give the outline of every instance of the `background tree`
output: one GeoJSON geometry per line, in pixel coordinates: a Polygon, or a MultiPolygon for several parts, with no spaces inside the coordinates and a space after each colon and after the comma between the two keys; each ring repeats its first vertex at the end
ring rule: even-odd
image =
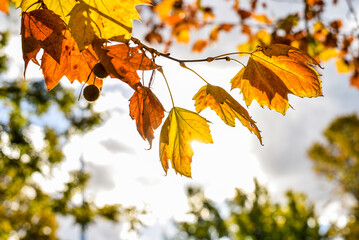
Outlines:
{"type": "Polygon", "coordinates": [[[347,193],[354,197],[356,204],[351,210],[347,227],[342,231],[346,239],[358,239],[359,235],[359,226],[358,222],[359,216],[359,163],[359,120],[357,114],[336,118],[327,128],[324,132],[325,143],[321,143],[317,142],[312,145],[308,152],[309,157],[313,161],[314,167],[317,173],[325,177],[340,187],[342,193],[347,193]]]}
{"type": "MultiPolygon", "coordinates": [[[[34,180],[34,175],[41,175],[47,178],[51,178],[51,170],[60,165],[64,158],[62,148],[73,134],[85,133],[101,122],[103,117],[92,109],[92,105],[87,104],[83,107],[78,104],[72,90],[58,86],[50,94],[46,92],[43,80],[29,81],[21,80],[5,80],[0,75],[0,106],[1,110],[0,127],[0,239],[4,240],[10,237],[17,237],[17,239],[57,239],[56,233],[58,226],[57,214],[74,216],[75,222],[85,228],[99,216],[109,220],[117,222],[121,220],[130,222],[133,229],[137,229],[139,222],[136,217],[141,213],[134,207],[125,208],[119,205],[107,205],[103,207],[97,207],[92,201],[85,201],[78,206],[72,202],[74,194],[80,194],[85,188],[89,175],[84,172],[76,171],[70,174],[71,178],[65,185],[64,191],[54,195],[44,192],[39,183],[34,180]],[[61,119],[64,127],[46,121],[46,117],[61,119]]],[[[6,71],[6,56],[2,55],[0,63],[0,72],[6,71]]],[[[7,33],[2,33],[0,39],[0,48],[5,47],[7,33]]]]}
{"type": "Polygon", "coordinates": [[[177,238],[186,239],[219,239],[225,237],[232,239],[254,239],[258,240],[265,239],[325,239],[326,235],[320,232],[318,220],[313,204],[306,199],[305,195],[296,193],[292,191],[286,192],[286,202],[281,204],[273,202],[267,189],[255,180],[255,188],[253,193],[246,193],[240,189],[236,189],[235,197],[227,202],[225,207],[220,208],[212,201],[204,196],[203,192],[200,188],[188,187],[187,193],[190,209],[188,214],[192,216],[193,220],[189,222],[182,222],[176,223],[179,231],[177,238]],[[228,211],[230,214],[223,214],[228,211]]]}

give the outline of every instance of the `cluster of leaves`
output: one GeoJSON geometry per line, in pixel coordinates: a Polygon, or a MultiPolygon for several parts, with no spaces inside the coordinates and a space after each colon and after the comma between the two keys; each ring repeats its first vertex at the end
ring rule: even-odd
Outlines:
{"type": "MultiPolygon", "coordinates": [[[[188,62],[211,62],[219,60],[239,61],[228,56],[242,54],[249,55],[248,63],[241,68],[237,75],[231,80],[232,88],[240,88],[247,106],[255,99],[260,106],[272,109],[284,115],[289,106],[288,93],[301,97],[316,97],[322,95],[320,80],[314,67],[319,65],[314,58],[294,47],[281,44],[259,46],[249,52],[238,52],[195,60],[179,60],[145,45],[136,38],[131,37],[132,21],[139,18],[135,5],[151,3],[145,0],[131,1],[118,1],[62,0],[58,1],[42,0],[22,0],[19,5],[22,10],[21,34],[25,69],[30,61],[41,66],[47,88],[51,91],[65,75],[70,82],[78,81],[89,84],[84,91],[85,98],[92,101],[97,99],[103,84],[103,78],[108,76],[119,79],[130,86],[135,91],[130,100],[130,117],[136,120],[137,129],[143,139],[148,141],[151,147],[154,136],[154,130],[161,125],[165,110],[151,89],[155,69],[160,72],[168,85],[163,69],[154,62],[157,57],[164,57],[177,62],[183,67],[195,73],[206,83],[194,97],[196,112],[191,111],[175,106],[172,98],[172,107],[162,127],[160,137],[160,160],[166,173],[169,167],[169,160],[176,173],[190,177],[193,152],[191,142],[195,140],[204,143],[213,143],[207,120],[198,114],[207,107],[215,111],[220,118],[229,126],[234,126],[237,119],[262,142],[260,131],[245,108],[240,105],[225,89],[212,85],[184,64],[188,62]],[[141,80],[137,71],[153,70],[149,81],[141,80]],[[43,52],[40,64],[38,54],[41,48],[43,52]]],[[[178,29],[183,14],[181,1],[165,1],[155,6],[163,18],[169,18],[181,40],[187,34],[178,29]],[[171,16],[174,6],[179,8],[179,12],[171,16]]],[[[212,15],[210,9],[199,7],[200,1],[195,5],[203,12],[205,18],[212,15]]],[[[229,30],[225,25],[217,30],[229,30]]],[[[259,20],[265,16],[252,15],[259,20]]]]}
{"type": "Polygon", "coordinates": [[[358,45],[359,23],[356,10],[351,0],[309,0],[295,1],[296,10],[284,15],[276,12],[272,5],[279,3],[274,1],[252,0],[248,1],[230,0],[221,0],[222,3],[206,1],[205,7],[203,1],[165,0],[153,1],[152,13],[149,18],[144,20],[149,29],[144,39],[150,43],[162,43],[167,51],[173,42],[182,43],[191,43],[193,52],[200,52],[213,43],[218,42],[220,32],[228,33],[236,31],[240,34],[247,36],[247,41],[238,43],[238,51],[249,52],[253,51],[257,45],[282,44],[290,45],[306,52],[318,61],[327,61],[335,57],[338,73],[351,73],[350,84],[359,89],[359,62],[358,45]],[[346,11],[351,17],[342,18],[342,14],[335,16],[328,14],[325,9],[331,6],[337,6],[342,3],[347,5],[346,11]],[[216,11],[217,3],[229,8],[224,10],[227,16],[238,16],[236,17],[226,18],[216,11]],[[195,31],[201,31],[200,38],[192,37],[195,31]],[[204,33],[208,33],[207,37],[203,37],[204,33]]]}
{"type": "Polygon", "coordinates": [[[306,199],[305,195],[296,193],[289,191],[286,194],[286,202],[281,204],[273,202],[266,188],[255,181],[255,188],[253,193],[247,193],[237,188],[235,196],[226,203],[225,207],[229,214],[223,214],[223,206],[220,208],[210,199],[205,196],[202,189],[191,187],[187,188],[187,194],[190,210],[188,214],[192,217],[193,221],[180,222],[176,223],[179,232],[174,239],[222,239],[220,238],[236,239],[326,239],[326,233],[321,234],[319,228],[318,217],[316,216],[314,206],[306,199]]]}

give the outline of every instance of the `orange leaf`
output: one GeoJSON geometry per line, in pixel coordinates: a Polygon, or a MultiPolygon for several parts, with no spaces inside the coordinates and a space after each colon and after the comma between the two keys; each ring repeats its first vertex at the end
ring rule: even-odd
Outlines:
{"type": "Polygon", "coordinates": [[[9,13],[9,0],[2,0],[0,3],[0,11],[1,11],[7,14],[9,13]]]}
{"type": "Polygon", "coordinates": [[[354,74],[350,77],[350,85],[357,88],[358,90],[359,88],[359,72],[357,69],[355,72],[354,70],[354,74]]]}
{"type": "Polygon", "coordinates": [[[193,98],[195,102],[196,111],[199,113],[208,107],[215,111],[227,125],[234,127],[235,125],[235,118],[237,118],[244,126],[248,128],[250,132],[254,132],[262,145],[262,142],[260,132],[255,123],[251,118],[245,108],[244,108],[229,94],[222,88],[208,84],[201,88],[193,98]]]}
{"type": "Polygon", "coordinates": [[[274,44],[263,47],[259,47],[251,54],[247,66],[242,74],[237,74],[234,80],[232,78],[232,88],[236,87],[240,88],[244,99],[247,105],[250,105],[254,98],[260,106],[266,106],[279,112],[284,115],[289,106],[287,94],[293,94],[302,97],[313,97],[322,96],[321,84],[317,73],[312,66],[319,65],[313,58],[301,51],[293,47],[280,44],[274,44]]]}
{"type": "Polygon", "coordinates": [[[60,61],[62,50],[62,43],[65,38],[62,33],[66,28],[64,23],[59,16],[55,14],[51,11],[46,9],[41,9],[28,12],[22,12],[22,24],[21,29],[23,52],[23,56],[25,63],[25,72],[29,60],[34,60],[35,63],[37,63],[36,56],[40,48],[43,48],[55,61],[59,63],[60,61]]]}
{"type": "Polygon", "coordinates": [[[187,177],[191,177],[191,165],[193,153],[191,145],[191,141],[198,141],[204,143],[213,143],[213,141],[207,120],[196,113],[179,107],[173,107],[163,125],[161,130],[160,139],[160,158],[163,168],[166,174],[169,167],[168,160],[170,160],[172,166],[176,172],[187,177]]]}
{"type": "Polygon", "coordinates": [[[204,48],[208,45],[208,41],[206,40],[200,39],[196,41],[193,46],[192,49],[193,52],[202,52],[204,48]]]}
{"type": "Polygon", "coordinates": [[[251,15],[252,17],[253,18],[258,21],[262,23],[271,24],[272,22],[273,21],[266,16],[267,15],[261,14],[252,13],[251,15]]]}
{"type": "Polygon", "coordinates": [[[210,33],[210,37],[209,35],[210,40],[215,41],[219,40],[218,39],[218,36],[220,31],[224,31],[228,32],[235,26],[232,24],[222,24],[218,26],[215,26],[210,33]]]}
{"type": "Polygon", "coordinates": [[[154,138],[154,130],[158,128],[160,125],[164,116],[164,112],[165,110],[160,102],[153,92],[149,88],[145,87],[138,87],[133,95],[130,99],[130,103],[129,105],[131,118],[136,120],[137,129],[140,134],[145,141],[147,139],[150,144],[150,149],[152,146],[152,141],[154,138]]]}
{"type": "Polygon", "coordinates": [[[77,80],[81,83],[86,82],[88,78],[89,80],[88,84],[93,84],[97,85],[101,90],[102,86],[102,81],[97,80],[93,80],[95,76],[91,71],[94,66],[98,61],[96,57],[94,52],[91,47],[80,52],[77,44],[74,39],[71,35],[69,31],[66,31],[64,35],[67,38],[63,41],[61,58],[59,63],[54,60],[47,52],[44,52],[41,63],[41,66],[45,80],[46,85],[48,90],[50,90],[57,85],[60,80],[65,75],[71,83],[77,80]],[[91,72],[90,79],[88,77],[91,72]]]}
{"type": "Polygon", "coordinates": [[[130,47],[125,44],[118,44],[110,46],[103,46],[104,41],[97,39],[92,43],[93,48],[107,72],[114,78],[118,78],[126,83],[134,89],[136,89],[140,84],[140,78],[136,71],[139,70],[154,70],[160,67],[157,65],[142,52],[140,50],[138,47],[130,47]]]}

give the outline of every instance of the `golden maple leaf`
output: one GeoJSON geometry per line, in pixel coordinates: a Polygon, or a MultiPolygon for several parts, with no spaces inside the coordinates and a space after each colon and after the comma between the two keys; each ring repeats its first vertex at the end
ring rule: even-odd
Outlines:
{"type": "Polygon", "coordinates": [[[147,4],[151,4],[151,0],[105,0],[107,1],[99,0],[82,0],[73,8],[69,14],[70,17],[68,23],[74,37],[78,43],[80,50],[81,50],[86,46],[91,43],[95,36],[106,39],[110,39],[120,41],[131,38],[133,20],[136,19],[140,20],[140,16],[135,8],[136,5],[147,4]]]}
{"type": "Polygon", "coordinates": [[[240,88],[247,106],[251,104],[254,98],[261,107],[266,106],[279,112],[284,115],[289,106],[288,99],[288,94],[293,94],[300,97],[313,97],[322,96],[321,82],[319,80],[317,71],[312,67],[316,66],[320,66],[314,59],[305,53],[293,47],[281,44],[274,44],[264,47],[258,47],[251,55],[248,61],[247,67],[241,70],[232,80],[232,88],[240,88]]]}
{"type": "MultiPolygon", "coordinates": [[[[78,45],[80,50],[82,50],[89,45],[96,36],[101,38],[121,41],[126,39],[130,39],[131,36],[133,20],[136,19],[140,20],[140,16],[135,8],[136,5],[151,4],[151,0],[79,0],[43,0],[43,2],[49,10],[51,10],[62,18],[62,19],[69,27],[78,45]]],[[[23,12],[41,8],[41,3],[37,0],[22,0],[20,6],[23,12]]]]}
{"type": "Polygon", "coordinates": [[[176,172],[187,177],[191,177],[191,165],[193,153],[191,145],[191,141],[198,141],[204,143],[213,143],[212,138],[207,120],[196,113],[179,107],[173,107],[163,125],[161,130],[160,139],[160,158],[164,171],[167,173],[169,166],[168,160],[170,160],[172,166],[176,172]]]}
{"type": "Polygon", "coordinates": [[[235,118],[237,118],[244,126],[248,128],[250,132],[254,132],[262,145],[262,141],[260,132],[255,123],[251,118],[248,113],[246,109],[241,106],[235,99],[222,88],[220,87],[207,84],[200,89],[193,98],[195,102],[196,111],[199,113],[206,108],[209,107],[216,112],[227,125],[234,127],[235,125],[235,118]]]}
{"type": "MultiPolygon", "coordinates": [[[[77,0],[43,0],[42,2],[46,5],[47,9],[51,10],[52,11],[56,14],[60,16],[62,20],[68,23],[69,17],[68,15],[73,8],[77,3],[77,0]]],[[[19,6],[22,10],[23,12],[28,11],[29,11],[41,8],[42,3],[40,1],[36,0],[22,0],[19,6]]]]}

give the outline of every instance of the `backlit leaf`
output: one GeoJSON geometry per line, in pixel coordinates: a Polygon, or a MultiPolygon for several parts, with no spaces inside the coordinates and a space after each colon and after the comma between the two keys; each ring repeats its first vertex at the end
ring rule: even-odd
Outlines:
{"type": "Polygon", "coordinates": [[[255,123],[251,118],[248,113],[246,109],[241,106],[235,99],[222,88],[208,84],[201,88],[193,98],[195,102],[196,111],[199,113],[208,107],[215,111],[220,118],[228,125],[234,127],[235,125],[235,118],[237,118],[244,126],[248,128],[250,132],[254,132],[262,145],[262,142],[260,132],[255,123]]]}
{"type": "Polygon", "coordinates": [[[207,120],[196,113],[179,107],[174,107],[170,112],[161,129],[160,142],[160,158],[163,168],[166,173],[169,167],[168,161],[170,160],[172,166],[176,172],[187,177],[191,177],[191,165],[193,153],[191,145],[191,141],[198,141],[204,143],[213,143],[212,138],[207,120]]]}
{"type": "MultiPolygon", "coordinates": [[[[62,20],[68,23],[68,15],[77,2],[76,0],[43,0],[44,3],[48,9],[52,11],[56,14],[60,16],[62,20]]],[[[22,8],[22,11],[29,11],[37,9],[39,9],[41,5],[38,0],[22,0],[20,4],[20,8],[22,8]]]]}
{"type": "Polygon", "coordinates": [[[293,47],[280,44],[274,44],[263,47],[258,47],[250,56],[247,66],[244,71],[242,78],[236,81],[237,85],[231,87],[236,87],[240,88],[244,99],[247,105],[250,105],[254,98],[261,107],[266,106],[279,112],[284,115],[289,106],[288,99],[288,94],[293,94],[300,97],[313,97],[322,96],[321,84],[317,73],[312,66],[319,65],[313,58],[301,51],[293,47]]]}
{"type": "Polygon", "coordinates": [[[158,128],[162,122],[162,118],[164,117],[164,112],[165,110],[160,102],[153,92],[149,88],[145,87],[138,87],[133,95],[130,99],[130,103],[129,105],[131,118],[136,120],[137,129],[140,134],[145,141],[147,139],[150,144],[150,149],[152,146],[152,141],[154,138],[154,130],[158,128]]]}
{"type": "Polygon", "coordinates": [[[95,40],[92,45],[100,61],[103,65],[107,72],[111,77],[120,79],[130,85],[134,89],[136,89],[140,82],[140,78],[137,73],[136,70],[153,70],[158,68],[160,66],[157,65],[142,52],[140,50],[138,47],[130,47],[125,44],[118,44],[110,46],[104,46],[102,40],[95,40]]]}
{"type": "Polygon", "coordinates": [[[133,0],[129,1],[115,0],[110,0],[106,1],[100,0],[83,0],[76,5],[69,14],[70,18],[68,23],[71,30],[74,34],[74,37],[78,43],[81,50],[90,43],[94,36],[90,36],[94,34],[100,38],[118,40],[130,39],[132,31],[133,19],[141,19],[135,7],[136,5],[147,4],[151,4],[151,0],[133,0]],[[85,39],[82,39],[81,36],[85,36],[85,39]]]}
{"type": "Polygon", "coordinates": [[[59,16],[55,14],[51,11],[46,9],[42,9],[29,12],[22,12],[22,21],[21,32],[22,38],[23,56],[25,63],[25,72],[29,60],[33,59],[36,63],[37,62],[35,58],[40,48],[43,48],[55,61],[59,63],[60,61],[62,50],[62,43],[65,38],[63,32],[66,28],[63,22],[59,16]]]}
{"type": "Polygon", "coordinates": [[[1,11],[7,14],[9,13],[9,0],[2,0],[0,3],[0,11],[1,11]]]}
{"type": "Polygon", "coordinates": [[[50,90],[57,85],[60,80],[65,75],[71,83],[75,80],[78,80],[80,83],[85,82],[89,79],[88,84],[93,84],[97,85],[101,90],[102,86],[102,80],[95,80],[95,76],[91,71],[94,66],[98,61],[96,57],[94,52],[91,47],[80,52],[78,47],[76,43],[69,32],[70,31],[66,31],[65,34],[66,39],[63,41],[61,57],[59,63],[54,60],[50,55],[44,52],[41,63],[41,66],[45,80],[46,85],[48,90],[50,90]],[[91,72],[91,75],[88,79],[88,77],[91,72]]]}

